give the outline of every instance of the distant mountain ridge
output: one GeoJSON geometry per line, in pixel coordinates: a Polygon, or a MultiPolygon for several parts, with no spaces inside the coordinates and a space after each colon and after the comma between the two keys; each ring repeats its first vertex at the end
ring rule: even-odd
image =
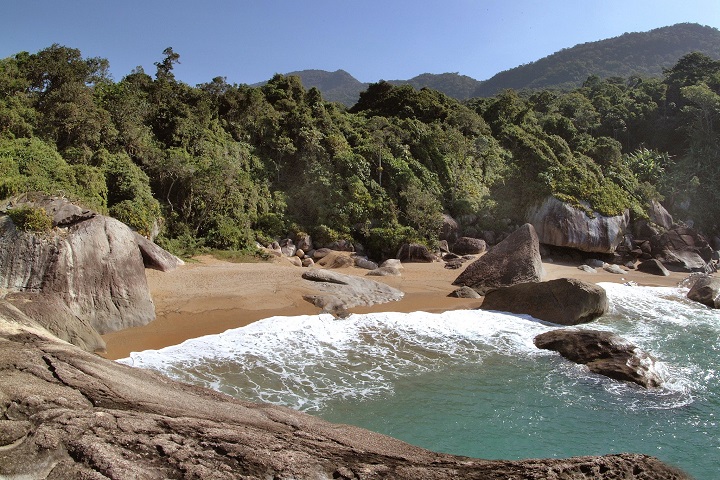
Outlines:
{"type": "MultiPolygon", "coordinates": [[[[482,82],[458,73],[422,74],[407,80],[388,80],[393,85],[409,84],[418,89],[428,87],[460,100],[476,97],[490,97],[509,87],[516,90],[551,88],[569,89],[579,87],[592,74],[601,78],[630,76],[655,77],[662,75],[663,69],[670,68],[685,54],[698,51],[714,59],[720,59],[720,29],[688,22],[642,32],[626,33],[617,37],[577,45],[560,51],[536,61],[501,72],[482,82]]],[[[370,84],[361,82],[345,71],[303,70],[285,74],[298,76],[306,88],[317,87],[326,100],[339,102],[351,107],[357,102],[359,95],[370,84]]]]}

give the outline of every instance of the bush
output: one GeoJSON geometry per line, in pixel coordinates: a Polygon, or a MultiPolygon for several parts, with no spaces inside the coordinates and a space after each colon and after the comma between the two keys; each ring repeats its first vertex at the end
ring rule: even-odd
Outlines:
{"type": "Polygon", "coordinates": [[[26,232],[48,232],[52,230],[52,219],[47,213],[44,208],[38,207],[21,206],[16,208],[10,209],[7,213],[17,228],[26,232]]]}
{"type": "Polygon", "coordinates": [[[412,227],[398,225],[389,227],[379,227],[369,229],[367,237],[364,240],[363,244],[369,257],[381,261],[390,258],[395,258],[398,250],[403,243],[423,243],[418,233],[412,227]]]}

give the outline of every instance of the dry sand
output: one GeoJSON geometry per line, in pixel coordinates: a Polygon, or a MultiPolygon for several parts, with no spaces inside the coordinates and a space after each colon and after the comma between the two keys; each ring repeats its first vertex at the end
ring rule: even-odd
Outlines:
{"type": "MultiPolygon", "coordinates": [[[[107,344],[106,358],[115,359],[127,357],[133,351],[156,349],[180,343],[191,338],[218,333],[269,317],[317,314],[320,309],[301,298],[306,293],[318,293],[310,282],[301,278],[304,269],[283,260],[265,263],[231,263],[203,256],[173,271],[165,273],[153,270],[146,270],[150,290],[155,303],[157,319],[147,325],[111,333],[103,336],[107,344]]],[[[405,293],[403,300],[367,307],[358,307],[350,309],[354,314],[381,311],[409,312],[414,311],[438,312],[455,309],[472,309],[481,305],[482,299],[462,299],[447,297],[455,288],[452,283],[462,270],[445,269],[442,262],[405,264],[400,277],[369,277],[399,289],[405,293]]],[[[623,275],[609,273],[600,269],[594,274],[578,270],[578,263],[544,263],[546,280],[568,277],[595,283],[604,282],[624,283],[630,281],[645,286],[675,286],[689,274],[673,272],[667,277],[646,274],[632,270],[623,275]]],[[[340,273],[364,276],[368,271],[355,267],[335,269],[340,273]]]]}

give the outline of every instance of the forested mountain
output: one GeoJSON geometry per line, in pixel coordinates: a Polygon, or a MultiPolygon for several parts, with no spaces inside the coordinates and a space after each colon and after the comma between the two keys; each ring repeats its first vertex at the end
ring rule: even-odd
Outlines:
{"type": "Polygon", "coordinates": [[[577,45],[566,49],[534,62],[501,72],[480,84],[472,96],[491,96],[505,89],[578,88],[591,74],[601,78],[638,76],[643,77],[660,77],[663,71],[676,63],[680,57],[691,52],[700,52],[714,59],[720,59],[720,30],[696,24],[684,23],[652,30],[647,32],[629,33],[609,39],[577,45]]]}
{"type": "Polygon", "coordinates": [[[473,97],[481,84],[482,83],[468,76],[452,73],[434,74],[426,73],[416,76],[409,80],[393,80],[388,82],[395,85],[410,85],[417,89],[426,88],[430,88],[441,92],[450,97],[460,100],[466,100],[473,97]]]}
{"type": "MultiPolygon", "coordinates": [[[[339,70],[332,72],[321,70],[304,70],[285,74],[288,76],[298,76],[306,88],[316,87],[321,91],[324,99],[328,101],[341,103],[347,106],[351,106],[356,103],[361,92],[367,88],[369,84],[361,82],[344,70],[339,70]]],[[[254,86],[259,86],[265,84],[263,82],[254,86]]]]}
{"type": "MultiPolygon", "coordinates": [[[[518,90],[549,88],[571,89],[579,87],[588,77],[595,75],[601,78],[638,76],[643,77],[661,77],[664,69],[672,67],[684,54],[696,51],[715,59],[720,59],[720,32],[715,28],[686,23],[652,30],[648,32],[628,33],[614,38],[587,43],[568,48],[537,61],[502,72],[485,81],[481,81],[456,73],[431,74],[425,73],[408,80],[388,80],[393,85],[409,84],[418,89],[425,87],[433,89],[459,100],[492,96],[507,88],[518,90]]],[[[305,70],[286,74],[299,76],[306,88],[317,87],[326,100],[339,102],[351,107],[356,102],[361,91],[367,88],[368,83],[362,83],[343,70],[328,72],[320,70],[305,70]]]]}
{"type": "Polygon", "coordinates": [[[720,62],[700,53],[687,54],[657,79],[589,77],[580,88],[568,91],[542,90],[530,93],[505,90],[496,96],[461,102],[433,89],[381,82],[370,84],[351,109],[323,99],[319,88],[306,88],[297,76],[276,75],[263,86],[230,85],[221,76],[194,88],[177,80],[172,70],[181,57],[169,47],[151,75],[138,68],[117,82],[109,78],[107,59],[85,57],[76,49],[55,45],[35,53],[22,52],[0,61],[0,199],[27,192],[59,193],[121,220],[147,236],[159,234],[158,243],[179,254],[193,253],[205,248],[240,249],[306,231],[321,245],[344,239],[364,245],[373,259],[394,256],[401,242],[436,243],[444,214],[452,215],[470,237],[484,230],[503,231],[523,222],[528,207],[550,195],[603,214],[614,215],[629,209],[634,217],[644,216],[650,201],[659,198],[681,220],[692,220],[701,231],[720,235],[720,62]]]}

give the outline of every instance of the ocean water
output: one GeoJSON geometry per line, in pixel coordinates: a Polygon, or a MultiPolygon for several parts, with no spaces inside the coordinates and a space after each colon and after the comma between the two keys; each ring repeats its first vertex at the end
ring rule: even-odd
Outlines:
{"type": "Polygon", "coordinates": [[[605,282],[611,306],[610,313],[592,323],[577,327],[614,331],[657,357],[657,369],[665,381],[663,388],[649,390],[589,373],[585,367],[569,362],[553,352],[537,349],[533,344],[534,336],[558,327],[527,316],[472,310],[432,314],[423,312],[356,315],[340,320],[327,315],[270,318],[239,329],[191,340],[175,346],[135,353],[120,362],[155,370],[179,380],[209,387],[245,400],[268,402],[298,409],[335,422],[361,426],[436,451],[489,459],[512,459],[634,452],[652,454],[700,479],[720,479],[720,313],[685,299],[685,289],[636,287],[605,282]]]}

